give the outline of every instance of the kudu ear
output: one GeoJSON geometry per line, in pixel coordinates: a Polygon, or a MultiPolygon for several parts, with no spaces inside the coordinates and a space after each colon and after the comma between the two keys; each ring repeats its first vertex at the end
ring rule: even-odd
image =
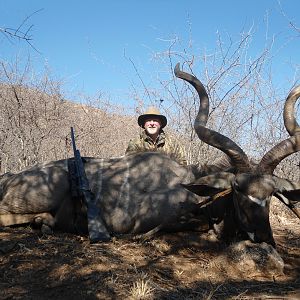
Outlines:
{"type": "Polygon", "coordinates": [[[189,184],[183,184],[181,185],[190,191],[200,196],[212,196],[224,190],[230,189],[231,188],[231,184],[235,176],[234,174],[227,172],[218,172],[207,176],[201,177],[189,184]]]}
{"type": "MultiPolygon", "coordinates": [[[[300,213],[293,203],[292,198],[296,197],[296,193],[293,193],[296,191],[290,191],[282,193],[277,192],[273,195],[290,209],[300,220],[300,213]]],[[[298,189],[298,194],[297,201],[299,201],[299,198],[300,192],[298,189]]]]}
{"type": "MultiPolygon", "coordinates": [[[[288,199],[289,200],[295,202],[299,202],[300,200],[300,189],[298,189],[294,190],[284,191],[280,193],[282,195],[288,199]]],[[[280,194],[278,193],[275,193],[275,195],[276,197],[276,194],[280,194]]]]}
{"type": "Polygon", "coordinates": [[[274,197],[275,197],[292,210],[295,215],[300,219],[300,213],[294,205],[295,202],[299,202],[300,200],[300,183],[291,181],[291,180],[286,179],[277,177],[275,178],[276,182],[276,192],[274,193],[274,197]]]}
{"type": "MultiPolygon", "coordinates": [[[[294,182],[288,179],[277,177],[274,176],[276,183],[276,188],[280,193],[291,192],[295,191],[300,190],[300,183],[298,182],[294,182]]],[[[296,191],[296,195],[300,195],[297,193],[296,191]]]]}

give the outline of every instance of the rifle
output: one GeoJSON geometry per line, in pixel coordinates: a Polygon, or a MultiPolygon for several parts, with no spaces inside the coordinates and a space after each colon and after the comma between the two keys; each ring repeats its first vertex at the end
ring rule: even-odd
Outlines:
{"type": "Polygon", "coordinates": [[[85,171],[82,159],[80,152],[76,147],[73,127],[71,127],[71,136],[74,155],[75,172],[77,192],[79,196],[83,201],[83,203],[86,207],[87,211],[88,226],[89,238],[91,242],[106,241],[110,240],[110,236],[102,219],[100,210],[97,206],[95,202],[94,196],[89,186],[89,183],[85,171]]]}

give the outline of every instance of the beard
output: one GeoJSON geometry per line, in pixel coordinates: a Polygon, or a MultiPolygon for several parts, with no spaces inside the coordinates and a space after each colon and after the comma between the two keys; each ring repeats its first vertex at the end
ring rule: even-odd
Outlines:
{"type": "Polygon", "coordinates": [[[159,132],[159,128],[155,127],[149,127],[147,128],[146,129],[147,133],[150,135],[154,135],[158,133],[159,132]]]}

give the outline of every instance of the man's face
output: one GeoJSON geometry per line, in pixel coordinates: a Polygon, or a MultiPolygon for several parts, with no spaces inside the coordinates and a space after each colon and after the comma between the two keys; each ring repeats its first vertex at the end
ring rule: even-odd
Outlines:
{"type": "Polygon", "coordinates": [[[161,126],[161,121],[157,118],[150,118],[146,119],[144,127],[146,131],[149,135],[155,135],[159,133],[161,126]]]}

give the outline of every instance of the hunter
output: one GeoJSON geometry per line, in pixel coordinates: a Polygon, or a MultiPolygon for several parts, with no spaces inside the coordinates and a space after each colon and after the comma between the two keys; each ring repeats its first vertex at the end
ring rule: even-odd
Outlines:
{"type": "Polygon", "coordinates": [[[185,156],[185,152],[183,146],[168,134],[164,132],[163,128],[167,125],[167,118],[163,115],[160,112],[157,108],[153,107],[149,107],[147,111],[143,114],[138,117],[138,125],[143,129],[139,136],[129,141],[129,143],[125,153],[128,154],[140,152],[151,151],[159,151],[168,154],[172,158],[182,165],[187,165],[187,161],[185,156]]]}

